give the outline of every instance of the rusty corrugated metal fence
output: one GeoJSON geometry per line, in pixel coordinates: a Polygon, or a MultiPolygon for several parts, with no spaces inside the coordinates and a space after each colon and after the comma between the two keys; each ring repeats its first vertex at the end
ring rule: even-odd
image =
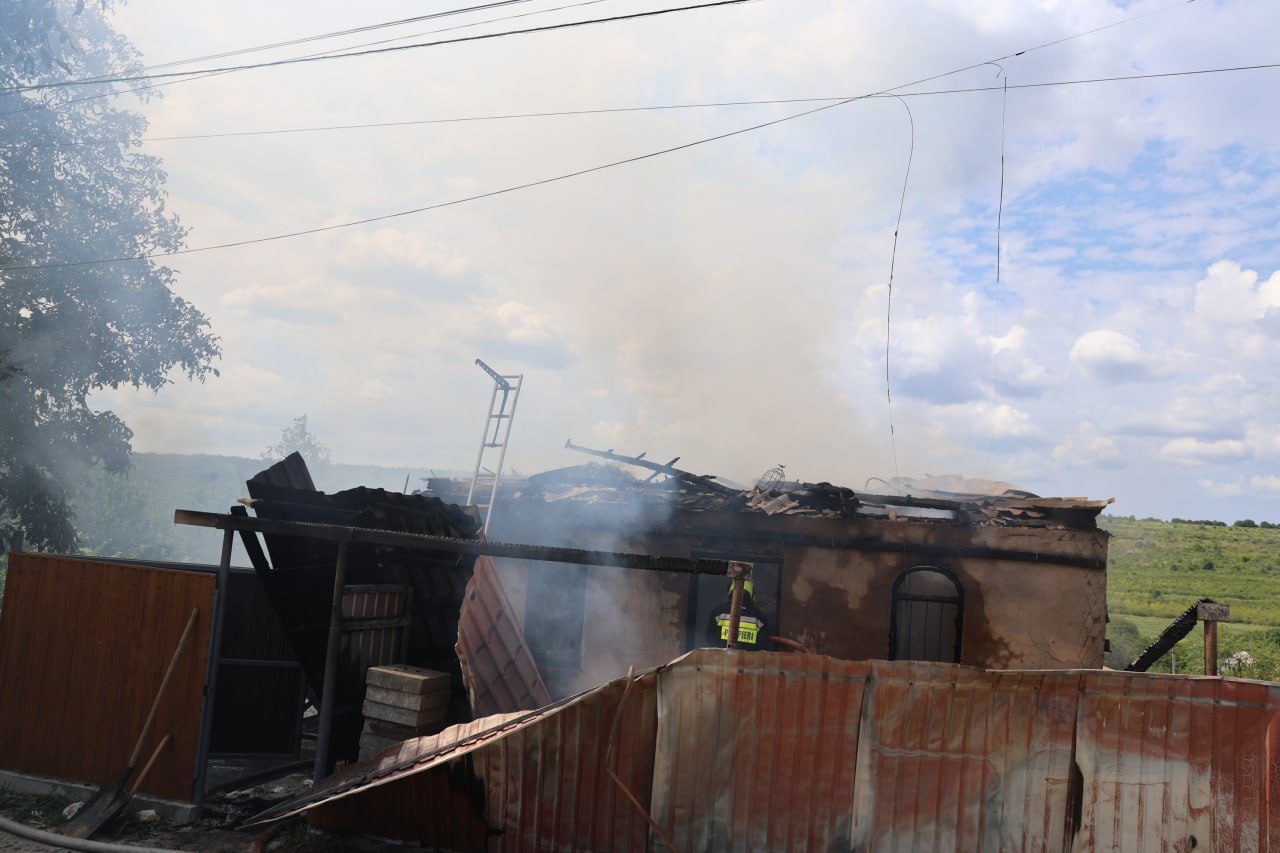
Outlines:
{"type": "MultiPolygon", "coordinates": [[[[359,812],[412,775],[468,757],[484,787],[484,819],[497,834],[484,850],[600,851],[673,848],[681,851],[874,850],[1159,850],[1280,851],[1280,684],[1104,671],[991,671],[946,664],[839,660],[820,656],[698,650],[631,682],[624,678],[526,716],[506,716],[390,749],[271,818],[302,810],[359,812]]],[[[385,823],[367,830],[390,833],[385,823]]]]}

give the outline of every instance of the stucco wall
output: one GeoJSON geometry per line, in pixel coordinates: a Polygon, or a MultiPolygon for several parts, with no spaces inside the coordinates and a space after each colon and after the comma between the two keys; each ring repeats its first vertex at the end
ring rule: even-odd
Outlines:
{"type": "MultiPolygon", "coordinates": [[[[634,510],[597,505],[584,509],[565,503],[504,512],[506,523],[494,539],[675,556],[727,555],[737,559],[782,562],[777,633],[820,653],[852,660],[889,657],[894,583],[904,570],[919,565],[941,566],[957,578],[964,596],[961,662],[989,668],[1096,668],[1102,666],[1106,615],[1106,533],[1097,530],[959,525],[951,522],[877,519],[812,518],[741,513],[675,512],[662,519],[649,512],[644,524],[653,534],[637,529],[634,510]]],[[[690,599],[694,581],[690,576],[592,567],[586,573],[580,669],[544,673],[554,694],[565,695],[624,673],[629,665],[641,668],[666,662],[687,649],[690,599]]],[[[496,560],[514,607],[523,615],[527,589],[539,564],[496,560]]]]}

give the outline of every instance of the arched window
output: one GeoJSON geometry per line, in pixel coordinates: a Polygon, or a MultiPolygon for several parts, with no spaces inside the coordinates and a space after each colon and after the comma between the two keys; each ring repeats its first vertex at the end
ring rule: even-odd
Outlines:
{"type": "Polygon", "coordinates": [[[959,662],[963,604],[962,590],[950,572],[936,566],[915,566],[904,572],[894,584],[890,643],[892,659],[959,662]]]}

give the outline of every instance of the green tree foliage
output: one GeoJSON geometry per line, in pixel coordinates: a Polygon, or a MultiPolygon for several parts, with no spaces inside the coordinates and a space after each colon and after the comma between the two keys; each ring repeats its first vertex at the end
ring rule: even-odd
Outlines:
{"type": "Polygon", "coordinates": [[[127,40],[110,30],[106,17],[113,0],[5,0],[0,3],[0,543],[25,528],[27,547],[61,549],[76,547],[71,501],[72,485],[96,465],[116,473],[128,470],[132,433],[115,413],[93,410],[87,400],[94,390],[127,386],[159,390],[173,373],[203,380],[220,350],[204,316],[173,292],[174,270],[150,260],[88,263],[180,249],[186,233],[166,207],[161,161],[138,151],[146,120],[118,104],[122,98],[148,99],[154,93],[140,87],[121,97],[106,97],[118,84],[57,88],[24,88],[140,68],[139,56],[127,40]]]}
{"type": "Polygon", "coordinates": [[[304,414],[294,419],[293,424],[282,430],[279,443],[268,448],[261,455],[263,460],[271,462],[280,460],[294,452],[299,452],[308,463],[328,463],[330,459],[330,449],[319,442],[309,429],[308,416],[304,414]]]}

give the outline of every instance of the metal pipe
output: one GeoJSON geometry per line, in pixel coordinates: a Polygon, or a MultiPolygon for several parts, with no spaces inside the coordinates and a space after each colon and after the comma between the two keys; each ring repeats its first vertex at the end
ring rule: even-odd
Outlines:
{"type": "Polygon", "coordinates": [[[730,561],[727,570],[727,575],[732,578],[733,584],[731,599],[729,630],[725,648],[737,648],[746,580],[750,580],[752,576],[752,564],[738,561],[730,561]]]}
{"type": "Polygon", "coordinates": [[[744,580],[740,577],[735,577],[732,582],[732,590],[729,627],[726,648],[737,649],[744,590],[744,580]]]}
{"type": "Polygon", "coordinates": [[[331,614],[324,672],[313,778],[316,782],[328,775],[330,759],[330,741],[332,734],[332,721],[337,689],[337,672],[343,619],[342,607],[349,543],[343,542],[339,544],[331,608],[331,614]]]}
{"type": "Polygon", "coordinates": [[[480,556],[505,557],[530,560],[691,574],[727,575],[730,564],[727,560],[658,556],[463,539],[339,525],[245,517],[179,509],[175,511],[175,523],[223,529],[248,530],[279,535],[297,536],[341,543],[380,545],[427,551],[433,550],[480,556]]]}
{"type": "Polygon", "coordinates": [[[225,527],[216,584],[205,679],[205,693],[201,715],[193,799],[197,815],[202,812],[211,744],[217,688],[218,669],[229,583],[230,567],[235,531],[225,527]]]}

